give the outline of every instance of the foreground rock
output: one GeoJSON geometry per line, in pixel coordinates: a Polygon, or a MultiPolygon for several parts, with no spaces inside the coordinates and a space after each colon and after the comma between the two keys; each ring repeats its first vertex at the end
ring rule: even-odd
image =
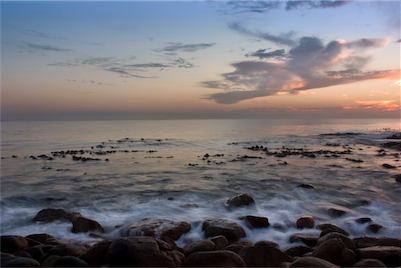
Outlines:
{"type": "Polygon", "coordinates": [[[325,242],[329,240],[334,238],[341,239],[348,248],[352,250],[355,250],[356,248],[355,242],[353,240],[342,234],[341,233],[331,232],[319,238],[317,242],[316,246],[319,246],[325,242]]]}
{"type": "Polygon", "coordinates": [[[302,242],[306,245],[312,247],[316,246],[316,244],[319,238],[319,235],[315,233],[296,233],[290,236],[290,241],[291,243],[298,242],[302,242]]]}
{"type": "Polygon", "coordinates": [[[217,247],[215,243],[210,240],[197,240],[199,241],[194,241],[189,243],[183,248],[185,256],[195,252],[200,251],[213,251],[217,249],[217,247]]]}
{"type": "Polygon", "coordinates": [[[246,193],[245,193],[232,197],[228,200],[226,206],[227,204],[228,208],[234,208],[238,207],[251,205],[255,203],[255,202],[253,198],[250,194],[246,193]]]}
{"type": "Polygon", "coordinates": [[[190,231],[191,227],[190,223],[183,221],[173,221],[164,219],[154,218],[146,218],[123,227],[120,231],[121,236],[125,237],[130,236],[145,236],[160,237],[165,236],[169,237],[174,240],[179,239],[181,235],[190,231]]]}
{"type": "Polygon", "coordinates": [[[244,221],[247,227],[251,229],[258,228],[266,228],[270,225],[269,224],[268,218],[248,215],[249,216],[243,216],[239,217],[239,219],[244,221]]]}
{"type": "Polygon", "coordinates": [[[195,252],[187,256],[183,264],[184,267],[246,267],[244,260],[237,254],[231,251],[227,250],[219,250],[217,251],[201,251],[195,252]]]}
{"type": "Polygon", "coordinates": [[[322,259],[314,257],[303,257],[298,259],[289,265],[289,267],[319,267],[336,268],[340,268],[340,267],[332,263],[322,259]]]}
{"type": "Polygon", "coordinates": [[[346,236],[349,236],[349,234],[348,232],[337,225],[328,223],[324,223],[317,225],[316,228],[322,230],[320,236],[323,236],[327,234],[327,233],[334,232],[340,233],[346,236]]]}
{"type": "Polygon", "coordinates": [[[82,215],[78,212],[72,211],[67,211],[63,209],[59,209],[47,208],[48,209],[43,209],[37,213],[38,214],[34,217],[33,221],[39,221],[48,223],[57,220],[62,220],[72,222],[77,218],[81,216],[82,215]]]}
{"type": "Polygon", "coordinates": [[[367,267],[365,268],[379,267],[386,268],[387,266],[385,265],[380,261],[376,259],[363,259],[353,265],[352,267],[367,267]]]}
{"type": "Polygon", "coordinates": [[[95,231],[99,232],[104,233],[104,229],[103,228],[98,222],[82,217],[77,217],[73,222],[73,226],[71,231],[74,233],[79,233],[84,232],[95,231]]]}
{"type": "Polygon", "coordinates": [[[392,246],[401,247],[401,239],[386,237],[372,237],[362,236],[358,237],[352,238],[358,248],[363,248],[377,246],[392,246]]]}
{"type": "Polygon", "coordinates": [[[247,267],[279,267],[284,262],[292,262],[292,258],[288,256],[280,250],[274,247],[268,246],[255,246],[253,247],[246,247],[240,250],[238,254],[239,254],[246,264],[247,267]]]}
{"type": "Polygon", "coordinates": [[[351,265],[355,263],[355,253],[347,247],[341,239],[337,238],[333,238],[326,241],[321,244],[312,252],[311,256],[323,259],[340,266],[347,266],[351,265]]]}
{"type": "Polygon", "coordinates": [[[1,267],[41,267],[41,264],[37,261],[30,258],[22,257],[8,257],[4,258],[1,258],[1,267]]]}
{"type": "Polygon", "coordinates": [[[22,250],[23,249],[29,247],[29,243],[28,242],[24,237],[20,236],[13,236],[9,235],[11,236],[1,236],[1,252],[7,253],[11,253],[22,250]]]}
{"type": "Polygon", "coordinates": [[[223,219],[213,218],[211,219],[205,220],[202,225],[202,230],[205,231],[205,236],[207,237],[211,237],[221,235],[225,236],[227,240],[231,243],[236,241],[246,236],[244,229],[238,224],[236,222],[229,220],[223,219]]]}
{"type": "Polygon", "coordinates": [[[359,252],[361,258],[370,258],[379,260],[389,267],[396,267],[401,265],[401,249],[400,247],[390,246],[375,246],[373,247],[368,247],[360,249],[359,252]]]}

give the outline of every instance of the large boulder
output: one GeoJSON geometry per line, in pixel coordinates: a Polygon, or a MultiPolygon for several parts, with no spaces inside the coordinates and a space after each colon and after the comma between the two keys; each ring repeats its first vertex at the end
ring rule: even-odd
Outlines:
{"type": "Polygon", "coordinates": [[[92,267],[99,267],[106,263],[106,257],[107,251],[112,242],[112,241],[108,240],[104,240],[99,242],[95,244],[90,248],[78,257],[87,263],[92,267]]]}
{"type": "Polygon", "coordinates": [[[295,247],[291,247],[284,250],[283,252],[289,256],[296,257],[301,257],[305,254],[313,251],[312,248],[304,246],[293,246],[295,247]]]}
{"type": "Polygon", "coordinates": [[[63,256],[56,261],[54,262],[53,267],[89,267],[89,265],[84,261],[76,257],[70,256],[63,256]]]}
{"type": "Polygon", "coordinates": [[[28,242],[25,238],[21,236],[16,236],[11,235],[7,236],[1,236],[0,239],[1,251],[5,253],[11,253],[22,250],[23,249],[29,247],[29,243],[28,242]]]}
{"type": "Polygon", "coordinates": [[[323,267],[332,268],[340,268],[340,267],[332,263],[322,259],[314,257],[309,257],[311,256],[307,257],[303,257],[298,259],[289,265],[289,267],[315,267],[319,268],[323,267]]]}
{"type": "Polygon", "coordinates": [[[86,245],[75,243],[64,243],[53,247],[53,248],[48,251],[46,255],[48,256],[52,255],[65,256],[72,256],[76,257],[84,253],[87,249],[86,245]]]}
{"type": "Polygon", "coordinates": [[[62,220],[72,222],[77,218],[81,216],[82,215],[78,212],[72,211],[67,211],[63,209],[62,209],[46,208],[48,209],[43,209],[37,213],[37,214],[33,219],[33,221],[39,221],[48,223],[57,220],[62,220]]]}
{"type": "Polygon", "coordinates": [[[359,249],[359,254],[362,259],[366,258],[370,258],[379,260],[389,267],[395,267],[400,266],[401,262],[401,249],[400,247],[390,246],[375,246],[373,247],[368,247],[359,249]]]}
{"type": "Polygon", "coordinates": [[[105,258],[105,264],[109,264],[113,267],[172,267],[181,266],[185,257],[182,253],[175,250],[168,250],[169,247],[167,243],[163,243],[150,236],[139,236],[135,237],[129,237],[114,239],[107,250],[105,258]]]}
{"type": "Polygon", "coordinates": [[[239,219],[244,221],[246,226],[251,229],[256,228],[266,228],[270,225],[269,224],[268,218],[264,217],[254,216],[249,215],[247,216],[243,216],[239,217],[239,219]]]}
{"type": "Polygon", "coordinates": [[[243,240],[245,241],[240,241],[230,244],[227,246],[223,248],[223,250],[227,250],[232,251],[236,253],[237,253],[242,249],[246,247],[250,247],[253,246],[253,243],[250,241],[243,240]]]}
{"type": "Polygon", "coordinates": [[[175,240],[179,239],[182,234],[189,232],[191,228],[191,224],[187,222],[183,221],[173,221],[164,219],[154,218],[145,218],[141,220],[128,225],[123,227],[120,231],[121,236],[125,237],[130,236],[146,236],[159,237],[166,236],[171,238],[175,240]]]}
{"type": "Polygon", "coordinates": [[[309,228],[309,229],[314,227],[315,220],[313,216],[303,216],[299,218],[296,223],[296,227],[299,229],[309,228]]]}
{"type": "Polygon", "coordinates": [[[401,239],[386,237],[374,237],[362,236],[358,237],[352,238],[358,248],[372,247],[375,246],[394,246],[401,247],[401,239]]]}
{"type": "Polygon", "coordinates": [[[35,240],[43,244],[45,244],[48,238],[49,239],[53,239],[54,237],[50,235],[45,233],[40,233],[42,234],[32,234],[25,237],[26,239],[30,238],[29,239],[35,240]]]}
{"type": "Polygon", "coordinates": [[[255,202],[253,198],[250,194],[246,193],[245,193],[229,198],[226,204],[228,207],[229,208],[233,208],[255,204],[255,202]]]}
{"type": "Polygon", "coordinates": [[[202,225],[202,230],[205,231],[205,236],[207,237],[211,237],[221,235],[225,236],[227,239],[229,243],[234,242],[246,236],[244,229],[238,224],[235,222],[230,220],[214,218],[212,218],[204,221],[202,225]]]}
{"type": "Polygon", "coordinates": [[[30,254],[32,258],[38,261],[39,261],[44,254],[44,253],[41,247],[35,246],[33,247],[29,247],[22,250],[22,251],[26,252],[30,254]]]}
{"type": "Polygon", "coordinates": [[[346,236],[349,236],[349,233],[345,230],[337,225],[329,223],[322,223],[316,226],[316,228],[320,230],[322,230],[320,236],[323,236],[330,232],[335,232],[340,233],[346,236]]]}
{"type": "Polygon", "coordinates": [[[72,222],[73,226],[71,231],[74,233],[79,233],[84,232],[95,231],[99,232],[104,233],[104,230],[102,226],[97,222],[93,220],[88,219],[83,217],[78,217],[72,222]]]}
{"type": "Polygon", "coordinates": [[[291,243],[299,242],[303,242],[304,244],[308,246],[313,247],[316,245],[317,241],[319,238],[319,234],[313,233],[296,233],[292,235],[291,235],[289,240],[290,240],[291,243]]]}
{"type": "Polygon", "coordinates": [[[1,261],[1,267],[41,267],[40,263],[37,261],[33,259],[24,257],[15,257],[11,258],[7,257],[8,258],[2,258],[1,261]]]}
{"type": "Polygon", "coordinates": [[[281,266],[281,263],[286,262],[292,262],[292,258],[287,255],[280,250],[274,247],[269,246],[265,247],[261,246],[255,246],[251,247],[246,247],[242,249],[238,253],[244,261],[248,267],[277,267],[281,266]]]}
{"type": "Polygon", "coordinates": [[[194,252],[199,251],[212,251],[217,249],[217,247],[215,243],[210,240],[199,240],[191,242],[184,246],[183,250],[185,255],[188,255],[194,252]]]}
{"type": "Polygon", "coordinates": [[[351,265],[355,263],[355,253],[347,247],[341,239],[337,238],[333,238],[326,241],[321,244],[312,252],[311,256],[323,259],[335,264],[342,266],[347,266],[351,265]]]}
{"type": "Polygon", "coordinates": [[[363,259],[353,265],[352,267],[360,267],[371,268],[376,267],[383,268],[387,268],[387,266],[385,265],[380,261],[376,259],[363,259]]]}
{"type": "Polygon", "coordinates": [[[341,233],[332,232],[327,234],[326,235],[319,238],[317,242],[316,246],[318,246],[327,241],[334,238],[338,238],[342,240],[349,249],[354,250],[356,249],[356,246],[354,241],[341,233]]]}
{"type": "Polygon", "coordinates": [[[254,246],[259,247],[272,247],[279,248],[279,244],[277,244],[277,243],[273,241],[269,241],[261,240],[261,241],[256,242],[254,246]]]}
{"type": "Polygon", "coordinates": [[[231,251],[227,250],[218,250],[216,251],[198,251],[191,254],[187,256],[183,264],[183,267],[246,267],[244,260],[237,254],[231,251]]]}

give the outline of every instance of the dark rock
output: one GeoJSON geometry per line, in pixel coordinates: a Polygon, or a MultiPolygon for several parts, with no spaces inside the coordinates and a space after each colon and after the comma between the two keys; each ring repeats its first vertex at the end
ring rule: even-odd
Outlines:
{"type": "Polygon", "coordinates": [[[199,241],[194,241],[189,243],[183,248],[185,256],[186,255],[188,255],[194,252],[199,251],[212,251],[217,249],[217,245],[210,240],[197,240],[199,241]]]}
{"type": "Polygon", "coordinates": [[[278,231],[282,232],[286,232],[288,230],[288,226],[284,225],[286,224],[278,223],[274,223],[272,226],[272,228],[278,231]]]}
{"type": "Polygon", "coordinates": [[[91,220],[83,217],[78,217],[72,222],[73,226],[71,231],[74,233],[79,233],[83,232],[96,231],[103,233],[104,233],[104,230],[102,226],[96,221],[91,220]]]}
{"type": "Polygon", "coordinates": [[[0,258],[12,258],[16,256],[10,253],[8,253],[0,252],[0,258]]]}
{"type": "Polygon", "coordinates": [[[368,247],[359,249],[359,254],[362,259],[369,258],[375,259],[379,260],[389,267],[395,267],[400,266],[401,262],[401,249],[400,247],[390,246],[375,246],[373,247],[368,247]]]}
{"type": "Polygon", "coordinates": [[[309,228],[309,229],[314,227],[315,220],[313,216],[303,216],[298,219],[296,223],[296,227],[299,229],[309,228]]]}
{"type": "Polygon", "coordinates": [[[374,223],[375,224],[371,224],[366,228],[369,232],[377,234],[375,233],[377,233],[383,228],[385,228],[382,225],[374,223]]]}
{"type": "Polygon", "coordinates": [[[24,251],[17,251],[19,252],[14,252],[14,254],[16,257],[20,257],[29,258],[33,259],[33,258],[28,252],[24,251]]]}
{"type": "Polygon", "coordinates": [[[253,246],[253,243],[249,241],[240,241],[233,243],[223,248],[223,250],[227,250],[232,251],[236,253],[237,253],[243,248],[253,246]]]}
{"type": "Polygon", "coordinates": [[[253,245],[257,247],[259,246],[264,247],[268,246],[272,247],[279,248],[279,246],[276,242],[270,241],[259,241],[253,245]]]}
{"type": "Polygon", "coordinates": [[[389,164],[386,164],[386,163],[381,166],[388,169],[394,169],[397,167],[389,164]]]}
{"type": "Polygon", "coordinates": [[[30,254],[32,258],[38,261],[39,261],[44,254],[44,253],[41,247],[29,247],[22,250],[23,251],[24,251],[30,254]]]}
{"type": "Polygon", "coordinates": [[[112,242],[113,241],[104,240],[106,241],[102,241],[95,244],[90,248],[78,257],[87,263],[92,267],[99,267],[106,263],[105,259],[107,252],[108,249],[112,242]]]}
{"type": "Polygon", "coordinates": [[[251,205],[255,203],[255,202],[251,195],[247,193],[243,193],[243,194],[238,195],[230,198],[227,202],[227,206],[230,208],[233,208],[238,207],[251,205]]]}
{"type": "Polygon", "coordinates": [[[319,240],[319,235],[314,233],[297,233],[290,236],[290,241],[291,243],[298,242],[302,242],[306,245],[312,247],[313,247],[316,245],[318,238],[319,240]]]}
{"type": "Polygon", "coordinates": [[[316,228],[325,232],[321,232],[320,236],[323,236],[330,232],[335,232],[340,233],[346,236],[349,236],[349,234],[348,232],[337,225],[328,223],[324,223],[317,225],[316,228]]]}
{"type": "Polygon", "coordinates": [[[0,237],[1,251],[5,253],[11,253],[22,250],[23,249],[29,247],[29,243],[28,242],[24,237],[20,236],[14,236],[11,235],[7,236],[2,236],[0,237]]]}
{"type": "Polygon", "coordinates": [[[1,267],[41,267],[40,263],[34,259],[22,257],[15,257],[13,258],[3,258],[7,260],[4,260],[4,262],[2,258],[1,264],[1,267]]]}
{"type": "Polygon", "coordinates": [[[171,196],[167,198],[169,199],[168,200],[172,201],[172,200],[176,199],[175,198],[171,196]]]}
{"type": "Polygon", "coordinates": [[[55,262],[61,258],[61,256],[55,255],[49,255],[44,261],[43,259],[42,266],[43,267],[53,267],[55,262]]]}
{"type": "Polygon", "coordinates": [[[367,222],[371,222],[372,220],[370,218],[366,217],[361,217],[363,218],[359,218],[354,221],[358,223],[360,224],[363,224],[367,222]]]}
{"type": "Polygon", "coordinates": [[[374,237],[360,236],[362,237],[357,237],[353,238],[353,240],[358,248],[362,248],[378,246],[394,246],[401,247],[401,239],[385,237],[374,237]]]}
{"type": "Polygon", "coordinates": [[[183,267],[246,267],[244,260],[237,254],[231,251],[227,250],[218,250],[216,251],[198,251],[191,254],[187,256],[183,264],[183,267]]]}
{"type": "Polygon", "coordinates": [[[401,174],[398,174],[393,176],[395,178],[396,182],[400,182],[401,184],[401,174]]]}
{"type": "Polygon", "coordinates": [[[132,236],[150,236],[157,237],[166,236],[171,238],[175,240],[179,239],[181,235],[190,231],[191,227],[190,223],[183,221],[178,222],[164,219],[154,218],[145,218],[143,219],[123,227],[120,232],[123,237],[132,236]]]}
{"type": "Polygon", "coordinates": [[[320,258],[312,257],[303,257],[298,259],[289,265],[289,267],[319,267],[336,268],[340,268],[340,267],[332,263],[327,261],[320,258]]]}
{"type": "Polygon", "coordinates": [[[165,242],[170,245],[171,249],[174,250],[181,251],[179,252],[183,253],[183,249],[178,247],[175,242],[172,238],[165,236],[163,236],[159,238],[161,240],[165,242]]]}
{"type": "Polygon", "coordinates": [[[342,266],[347,266],[351,265],[355,263],[355,253],[347,247],[341,239],[337,238],[333,238],[326,241],[321,244],[312,252],[311,256],[323,259],[335,264],[342,266]]]}
{"type": "Polygon", "coordinates": [[[36,246],[39,245],[44,245],[38,241],[28,238],[25,237],[25,238],[27,241],[30,247],[36,246]]]}
{"type": "Polygon", "coordinates": [[[247,215],[249,216],[243,216],[239,217],[240,220],[244,220],[247,227],[251,229],[256,228],[267,228],[269,225],[268,218],[264,217],[253,216],[247,215]]]}
{"type": "Polygon", "coordinates": [[[326,234],[326,235],[319,238],[317,242],[316,246],[318,246],[327,241],[331,239],[336,238],[341,239],[344,243],[349,249],[354,250],[356,249],[356,246],[353,240],[342,234],[340,233],[333,232],[326,234]]]}
{"type": "Polygon", "coordinates": [[[70,256],[63,256],[56,261],[54,262],[53,267],[89,267],[89,265],[84,261],[76,257],[70,256]]]}
{"type": "Polygon", "coordinates": [[[48,251],[47,256],[51,255],[68,256],[72,256],[76,257],[84,253],[87,249],[87,247],[81,244],[73,243],[67,243],[63,244],[60,244],[54,247],[48,251]]]}
{"type": "Polygon", "coordinates": [[[37,213],[33,220],[34,221],[51,222],[57,220],[62,220],[72,222],[77,218],[81,216],[82,215],[78,212],[71,211],[67,211],[63,209],[59,209],[47,208],[48,209],[43,209],[37,213]]]}
{"type": "Polygon", "coordinates": [[[343,209],[331,208],[327,210],[328,215],[329,215],[333,217],[340,217],[347,213],[349,211],[347,211],[343,209]]]}
{"type": "Polygon", "coordinates": [[[353,265],[352,267],[364,267],[369,268],[378,267],[387,268],[387,266],[385,265],[380,261],[376,259],[363,259],[353,265]]]}
{"type": "Polygon", "coordinates": [[[43,244],[45,244],[47,240],[47,239],[54,238],[54,237],[48,234],[43,233],[41,234],[32,234],[25,237],[27,239],[32,239],[37,241],[43,244]]]}
{"type": "Polygon", "coordinates": [[[211,219],[205,220],[202,225],[202,230],[205,231],[205,236],[207,237],[211,237],[219,235],[221,235],[225,236],[230,243],[238,240],[241,238],[246,236],[244,229],[238,224],[236,222],[229,220],[213,218],[211,219]]]}
{"type": "Polygon", "coordinates": [[[219,249],[226,247],[228,245],[228,241],[225,236],[222,235],[218,235],[220,236],[217,236],[210,238],[211,241],[215,243],[216,247],[219,249]]]}
{"type": "Polygon", "coordinates": [[[316,187],[310,184],[300,184],[296,187],[302,188],[311,189],[316,189],[316,187]]]}
{"type": "Polygon", "coordinates": [[[293,246],[295,247],[291,247],[284,250],[283,252],[289,256],[296,257],[301,257],[305,254],[311,252],[312,252],[312,248],[304,246],[293,246]]]}
{"type": "Polygon", "coordinates": [[[244,261],[248,267],[279,267],[281,263],[286,262],[292,262],[292,258],[288,256],[280,250],[274,247],[257,247],[246,247],[242,249],[238,253],[244,261]]]}

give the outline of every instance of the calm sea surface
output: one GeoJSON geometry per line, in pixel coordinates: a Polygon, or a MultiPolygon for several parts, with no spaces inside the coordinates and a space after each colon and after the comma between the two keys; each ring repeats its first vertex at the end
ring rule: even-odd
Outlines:
{"type": "Polygon", "coordinates": [[[71,234],[71,224],[57,221],[45,224],[32,222],[32,218],[43,208],[61,208],[80,212],[83,216],[98,221],[105,229],[107,234],[118,237],[120,231],[116,227],[147,217],[157,217],[175,220],[183,220],[193,223],[192,231],[176,242],[182,246],[189,241],[204,238],[198,222],[210,217],[216,217],[235,220],[245,228],[247,239],[254,242],[262,240],[274,240],[284,247],[289,245],[289,236],[296,232],[319,232],[315,230],[297,230],[292,226],[299,216],[313,215],[318,223],[328,222],[337,224],[346,229],[354,236],[364,235],[401,237],[401,183],[397,183],[392,176],[400,173],[399,150],[381,147],[383,143],[392,141],[385,138],[400,132],[400,120],[345,120],[307,121],[301,120],[206,120],[116,121],[42,122],[1,122],[1,234],[26,235],[45,232],[57,237],[85,241],[91,240],[87,234],[71,234]],[[251,230],[236,218],[245,215],[265,216],[271,224],[277,223],[290,227],[285,231],[278,231],[272,228],[251,230]],[[250,193],[256,201],[256,206],[229,211],[224,205],[228,198],[244,192],[250,193]],[[354,220],[362,217],[370,217],[373,222],[383,226],[379,233],[373,235],[366,228],[370,223],[358,224],[354,220]],[[335,219],[326,212],[330,207],[348,211],[344,216],[335,219]],[[315,190],[297,187],[301,182],[315,185],[315,190]],[[383,168],[383,163],[396,167],[391,169],[383,168]],[[283,155],[281,151],[291,151],[292,155],[283,155]]]}

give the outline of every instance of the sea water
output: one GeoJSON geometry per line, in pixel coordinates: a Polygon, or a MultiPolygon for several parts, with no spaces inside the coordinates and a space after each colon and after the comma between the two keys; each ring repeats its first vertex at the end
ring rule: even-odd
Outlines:
{"type": "Polygon", "coordinates": [[[47,122],[1,122],[1,235],[27,235],[35,233],[47,233],[60,238],[82,241],[97,241],[86,233],[76,234],[71,233],[71,223],[57,221],[50,223],[36,223],[31,220],[43,208],[56,208],[77,211],[87,218],[98,221],[104,228],[107,236],[119,237],[119,227],[147,217],[153,217],[190,222],[193,229],[178,240],[177,244],[182,246],[190,241],[205,238],[199,223],[211,217],[234,220],[246,230],[246,239],[255,242],[262,240],[276,241],[283,248],[291,245],[288,238],[295,233],[319,233],[314,229],[297,230],[293,225],[300,216],[313,215],[317,224],[327,222],[337,224],[350,232],[351,237],[365,235],[401,238],[401,184],[392,177],[400,172],[399,151],[389,148],[383,148],[382,144],[391,141],[385,138],[401,132],[399,119],[359,120],[314,121],[302,120],[162,120],[47,122]],[[270,225],[279,224],[286,227],[283,231],[272,228],[250,229],[238,217],[246,215],[268,217],[270,225]],[[253,197],[256,205],[228,210],[224,203],[231,197],[243,193],[250,193],[253,197]],[[328,208],[347,210],[346,214],[340,217],[334,217],[328,214],[328,208]],[[378,233],[372,233],[366,228],[371,222],[384,226],[378,233]],[[314,153],[314,157],[305,154],[276,155],[285,150],[314,153]],[[358,224],[355,220],[362,217],[372,218],[370,223],[358,224]],[[302,183],[314,185],[314,189],[296,187],[302,183]],[[81,151],[76,154],[59,154],[68,151],[81,151]],[[386,169],[382,164],[388,164],[396,168],[386,169]]]}

